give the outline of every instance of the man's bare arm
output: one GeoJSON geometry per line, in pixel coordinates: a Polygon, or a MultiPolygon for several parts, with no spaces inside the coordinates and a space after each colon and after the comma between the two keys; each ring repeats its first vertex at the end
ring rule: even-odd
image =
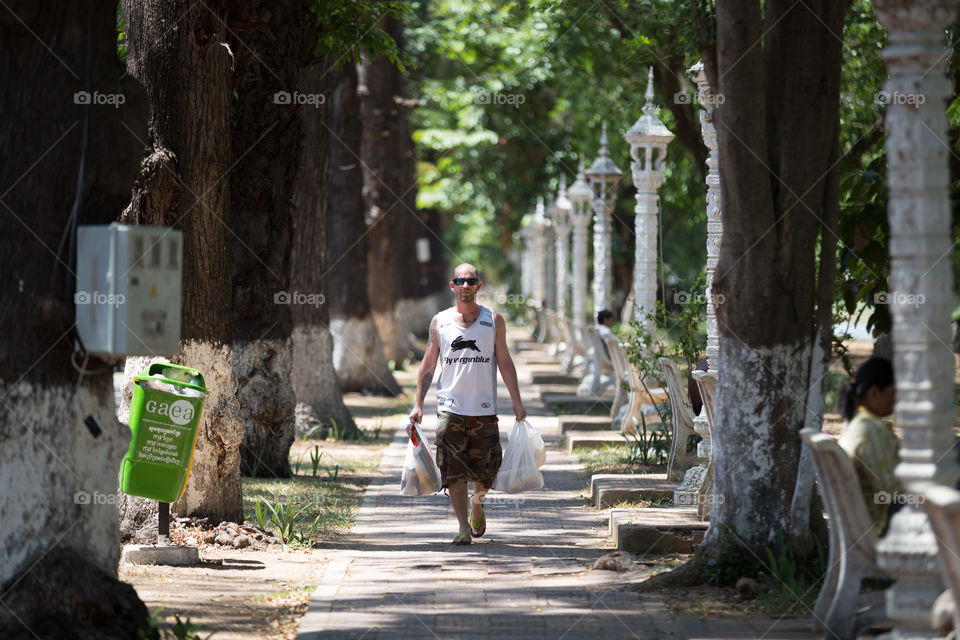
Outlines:
{"type": "Polygon", "coordinates": [[[436,335],[436,328],[437,320],[435,315],[431,321],[426,349],[417,374],[417,388],[414,406],[409,416],[411,421],[419,424],[422,420],[422,411],[425,398],[430,387],[439,357],[439,347],[436,335]]]}
{"type": "Polygon", "coordinates": [[[500,313],[494,313],[494,320],[496,332],[495,347],[495,358],[502,379],[507,388],[513,404],[513,408],[517,419],[524,419],[526,415],[520,395],[517,372],[507,344],[505,321],[500,313]]]}

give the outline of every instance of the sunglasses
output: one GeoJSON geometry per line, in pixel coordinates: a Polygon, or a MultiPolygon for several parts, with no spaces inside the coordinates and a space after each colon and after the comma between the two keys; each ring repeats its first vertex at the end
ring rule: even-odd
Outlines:
{"type": "Polygon", "coordinates": [[[466,285],[473,286],[479,283],[479,279],[475,277],[463,278],[458,278],[456,277],[451,280],[457,286],[461,286],[466,285]]]}

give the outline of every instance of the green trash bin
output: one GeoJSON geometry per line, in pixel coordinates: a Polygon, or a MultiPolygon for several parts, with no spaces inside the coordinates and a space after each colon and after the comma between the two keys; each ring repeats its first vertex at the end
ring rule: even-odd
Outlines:
{"type": "Polygon", "coordinates": [[[129,418],[132,437],[128,451],[123,460],[120,472],[120,489],[126,494],[172,503],[179,499],[185,489],[190,471],[204,397],[207,392],[202,375],[196,369],[159,361],[134,378],[129,418]]]}

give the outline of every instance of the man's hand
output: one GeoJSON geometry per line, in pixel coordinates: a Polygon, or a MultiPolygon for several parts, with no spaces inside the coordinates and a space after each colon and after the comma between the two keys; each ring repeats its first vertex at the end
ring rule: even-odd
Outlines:
{"type": "Polygon", "coordinates": [[[415,423],[419,425],[422,421],[423,413],[422,407],[415,406],[410,413],[407,420],[411,423],[415,423]]]}
{"type": "Polygon", "coordinates": [[[521,402],[517,402],[513,404],[513,408],[517,420],[526,420],[527,414],[521,402]]]}

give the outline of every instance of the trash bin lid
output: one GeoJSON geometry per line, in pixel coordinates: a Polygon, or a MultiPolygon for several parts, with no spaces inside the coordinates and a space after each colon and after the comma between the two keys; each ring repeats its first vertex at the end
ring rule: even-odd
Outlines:
{"type": "Polygon", "coordinates": [[[134,382],[139,383],[151,381],[155,381],[169,384],[186,389],[190,389],[204,393],[208,393],[202,374],[194,368],[167,362],[157,362],[152,364],[139,375],[134,377],[134,382]]]}

